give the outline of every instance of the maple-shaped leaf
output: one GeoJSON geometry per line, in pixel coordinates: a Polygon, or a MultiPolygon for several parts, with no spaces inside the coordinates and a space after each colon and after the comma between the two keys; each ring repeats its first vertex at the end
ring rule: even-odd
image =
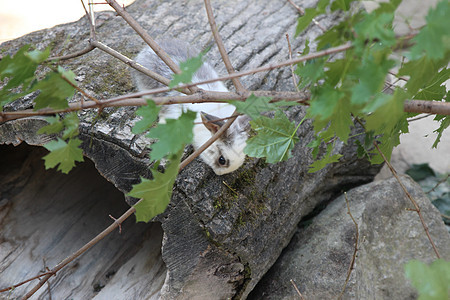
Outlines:
{"type": "Polygon", "coordinates": [[[136,198],[140,198],[142,200],[134,206],[136,209],[136,218],[137,222],[147,222],[157,215],[163,212],[169,203],[171,198],[173,185],[177,176],[180,162],[183,150],[180,150],[179,152],[171,156],[168,164],[163,174],[158,172],[155,167],[152,171],[153,178],[152,180],[141,178],[141,183],[132,186],[133,188],[128,195],[136,198]]]}
{"type": "Polygon", "coordinates": [[[75,79],[74,81],[75,74],[71,71],[64,70],[62,67],[58,67],[58,72],[52,72],[47,75],[44,79],[40,81],[34,86],[32,90],[40,90],[39,95],[34,99],[35,105],[34,109],[36,110],[44,108],[49,107],[56,109],[63,109],[68,107],[68,102],[67,98],[72,97],[75,92],[75,88],[68,83],[63,77],[75,84],[75,79]]]}
{"type": "Polygon", "coordinates": [[[276,104],[270,103],[271,99],[270,97],[258,97],[252,94],[244,101],[229,101],[229,103],[235,106],[238,112],[245,114],[253,119],[257,118],[262,114],[260,113],[271,111],[277,108],[276,104]]]}
{"type": "Polygon", "coordinates": [[[333,149],[332,144],[328,144],[327,146],[327,150],[323,158],[318,160],[314,161],[309,167],[308,173],[313,173],[318,171],[322,169],[328,164],[336,162],[338,162],[340,157],[344,156],[340,154],[331,154],[333,149]]]}
{"type": "Polygon", "coordinates": [[[331,0],[319,0],[319,1],[316,8],[308,8],[303,11],[305,11],[304,15],[303,15],[298,18],[295,36],[297,36],[305,30],[310,24],[313,19],[317,16],[321,14],[325,13],[325,9],[328,5],[330,1],[331,0]]]}
{"type": "Polygon", "coordinates": [[[450,294],[449,290],[450,274],[450,262],[443,259],[437,259],[428,265],[418,260],[411,260],[404,266],[406,276],[419,293],[419,300],[430,300],[449,299],[450,294]]]}
{"type": "Polygon", "coordinates": [[[403,90],[397,89],[393,95],[385,96],[380,96],[378,99],[379,103],[377,104],[378,108],[367,116],[366,121],[366,130],[369,131],[373,130],[376,132],[380,132],[381,130],[385,130],[385,132],[390,132],[392,128],[394,128],[401,119],[406,119],[406,114],[403,109],[404,105],[404,101],[407,99],[407,95],[403,90]]]}
{"type": "Polygon", "coordinates": [[[49,169],[58,166],[57,170],[59,170],[63,173],[67,174],[75,165],[75,161],[83,162],[83,152],[79,147],[83,141],[77,138],[70,139],[68,143],[63,140],[59,138],[56,140],[48,143],[43,146],[51,152],[42,158],[45,160],[45,165],[46,169],[49,169]]]}
{"type": "Polygon", "coordinates": [[[0,111],[4,105],[30,93],[28,88],[34,80],[36,80],[35,74],[37,66],[49,56],[49,47],[44,51],[35,50],[33,51],[27,52],[31,45],[25,45],[12,57],[8,55],[4,57],[0,60],[0,80],[8,79],[7,83],[0,90],[0,111]],[[17,87],[21,87],[19,92],[13,92],[11,91],[17,87]]]}
{"type": "Polygon", "coordinates": [[[157,119],[160,109],[155,103],[153,100],[147,100],[147,105],[141,107],[136,111],[136,115],[141,116],[142,120],[139,121],[133,126],[132,131],[135,134],[139,134],[146,131],[147,130],[154,124],[157,119]]]}
{"type": "Polygon", "coordinates": [[[178,152],[183,149],[185,145],[191,143],[193,136],[193,122],[196,117],[196,112],[188,111],[181,115],[178,119],[166,119],[166,124],[159,124],[155,127],[150,129],[150,130],[146,137],[159,140],[157,142],[151,145],[152,150],[150,155],[153,160],[158,160],[169,154],[173,154],[178,152]]]}
{"type": "Polygon", "coordinates": [[[428,56],[423,56],[417,60],[413,60],[406,63],[401,68],[398,73],[399,76],[410,76],[410,78],[404,87],[408,90],[410,97],[412,97],[420,90],[427,87],[431,83],[431,81],[439,71],[441,64],[447,65],[447,61],[443,60],[439,61],[431,60],[428,56]]]}
{"type": "Polygon", "coordinates": [[[430,79],[428,84],[421,89],[419,93],[413,97],[417,99],[428,100],[442,100],[444,97],[447,91],[446,85],[444,84],[450,77],[450,68],[443,68],[430,79]]]}
{"type": "Polygon", "coordinates": [[[310,106],[308,109],[308,115],[312,118],[317,118],[321,120],[326,120],[330,118],[334,111],[336,106],[340,100],[345,94],[339,90],[332,87],[326,84],[325,84],[317,88],[315,94],[310,102],[310,106]]]}
{"type": "Polygon", "coordinates": [[[316,83],[319,79],[323,78],[325,74],[324,71],[324,65],[326,61],[326,58],[320,58],[316,59],[297,64],[297,69],[296,67],[295,73],[300,77],[299,86],[300,89],[305,87],[308,85],[316,83]]]}
{"type": "MultiPolygon", "coordinates": [[[[439,128],[433,131],[435,133],[437,133],[437,136],[434,143],[433,142],[432,148],[436,148],[440,141],[444,130],[450,126],[450,116],[440,116],[444,118],[439,118],[440,124],[439,128]]],[[[435,119],[436,121],[436,118],[435,119]]]]}
{"type": "Polygon", "coordinates": [[[389,13],[383,13],[379,14],[373,13],[369,14],[365,14],[364,18],[358,23],[355,25],[354,29],[357,35],[357,39],[355,42],[355,47],[360,50],[364,50],[366,45],[367,41],[376,41],[376,47],[381,48],[393,46],[396,42],[395,34],[392,27],[392,22],[394,17],[394,13],[393,12],[389,13]]]}
{"type": "Polygon", "coordinates": [[[37,133],[40,134],[54,134],[59,133],[64,130],[62,137],[63,140],[74,137],[79,134],[79,120],[78,116],[76,112],[71,112],[73,113],[66,114],[62,120],[59,116],[53,117],[45,117],[45,119],[49,124],[39,129],[37,133]]]}
{"type": "Polygon", "coordinates": [[[364,104],[370,101],[373,95],[381,91],[383,87],[387,72],[394,66],[394,61],[387,59],[386,55],[378,55],[378,57],[374,57],[373,55],[370,55],[364,59],[361,66],[356,70],[354,76],[360,80],[352,89],[351,104],[364,104]]]}
{"type": "Polygon", "coordinates": [[[298,128],[302,122],[301,121],[297,127],[295,123],[290,121],[283,112],[277,111],[273,119],[263,116],[261,116],[254,120],[250,121],[251,126],[257,133],[257,135],[249,139],[245,148],[244,153],[252,157],[266,157],[267,163],[274,163],[284,161],[292,156],[291,152],[294,146],[299,140],[296,134],[298,128]]]}
{"type": "Polygon", "coordinates": [[[447,0],[443,0],[438,3],[435,9],[431,8],[430,9],[426,18],[427,24],[420,31],[418,35],[413,38],[415,44],[411,49],[411,59],[417,59],[424,53],[426,53],[430,59],[434,59],[438,60],[443,59],[450,49],[450,25],[449,21],[450,11],[450,2],[447,0]]]}
{"type": "Polygon", "coordinates": [[[189,58],[185,61],[184,62],[180,62],[179,66],[181,70],[181,74],[174,74],[172,79],[169,85],[170,89],[176,86],[181,83],[186,83],[184,84],[190,83],[192,82],[192,78],[197,70],[202,66],[203,62],[203,53],[200,53],[198,56],[189,58]]]}

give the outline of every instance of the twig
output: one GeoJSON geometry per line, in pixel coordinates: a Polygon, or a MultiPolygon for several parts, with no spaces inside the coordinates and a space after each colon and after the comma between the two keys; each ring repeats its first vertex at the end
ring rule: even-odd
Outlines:
{"type": "MultiPolygon", "coordinates": [[[[296,87],[297,92],[301,92],[300,91],[297,84],[298,80],[295,74],[293,64],[290,65],[291,70],[292,78],[295,89],[296,87]]],[[[286,34],[286,38],[288,45],[289,55],[289,59],[292,59],[292,50],[289,38],[289,34],[287,32],[286,34]]]]}
{"type": "MultiPolygon", "coordinates": [[[[206,10],[209,22],[212,32],[220,53],[223,61],[226,67],[227,71],[230,75],[235,73],[234,69],[229,58],[223,42],[219,34],[217,26],[215,22],[214,16],[211,5],[210,0],[204,0],[206,10]]],[[[246,91],[246,90],[243,86],[238,77],[231,79],[238,93],[242,93],[246,91]]]]}
{"type": "MultiPolygon", "coordinates": [[[[123,18],[148,45],[152,48],[156,55],[158,55],[174,73],[178,74],[182,72],[179,67],[170,57],[150,36],[130,14],[119,4],[114,0],[106,0],[107,3],[123,18]]],[[[191,87],[189,88],[192,93],[198,90],[197,88],[191,87]]]]}
{"type": "Polygon", "coordinates": [[[290,281],[296,291],[300,297],[301,300],[305,300],[305,299],[298,288],[293,279],[290,279],[290,281]]]}
{"type": "MultiPolygon", "coordinates": [[[[292,0],[288,0],[288,1],[293,7],[299,11],[300,15],[304,16],[303,15],[305,14],[305,11],[299,6],[295,4],[292,0]]],[[[315,25],[319,27],[322,31],[322,32],[326,32],[326,30],[314,17],[312,20],[315,25]]]]}
{"type": "Polygon", "coordinates": [[[352,258],[347,274],[346,278],[345,283],[341,292],[338,297],[338,299],[341,299],[345,291],[347,285],[349,281],[352,270],[353,270],[356,259],[358,249],[359,239],[359,230],[358,225],[353,216],[351,213],[349,203],[347,196],[347,193],[343,193],[346,201],[347,207],[347,213],[351,218],[355,226],[356,231],[355,238],[354,250],[352,258]]]}
{"type": "Polygon", "coordinates": [[[411,122],[426,118],[430,116],[432,116],[432,114],[425,114],[425,115],[414,117],[416,118],[412,118],[408,119],[408,122],[411,122]]]}
{"type": "Polygon", "coordinates": [[[33,280],[38,279],[41,277],[49,275],[51,276],[55,274],[54,273],[50,271],[43,273],[35,276],[24,281],[9,287],[2,289],[0,289],[0,293],[7,291],[12,290],[16,288],[33,280]]]}
{"type": "MultiPolygon", "coordinates": [[[[98,41],[90,39],[89,42],[91,45],[98,48],[123,62],[129,66],[137,70],[159,82],[167,86],[169,85],[171,79],[168,79],[155,72],[150,70],[131,59],[125,56],[117,51],[98,41]]],[[[187,88],[183,88],[178,91],[187,94],[192,94],[187,88]]]]}
{"type": "Polygon", "coordinates": [[[428,194],[432,192],[441,184],[445,182],[449,179],[450,175],[450,174],[447,174],[447,176],[439,181],[438,182],[433,188],[426,192],[424,193],[428,194]]]}
{"type": "Polygon", "coordinates": [[[46,59],[47,62],[51,61],[60,60],[66,60],[78,57],[90,52],[91,51],[95,49],[95,47],[89,44],[86,48],[83,49],[67,55],[52,57],[48,57],[50,58],[46,59]]]}
{"type": "MultiPolygon", "coordinates": [[[[75,84],[74,84],[67,78],[63,75],[61,75],[61,78],[74,88],[84,96],[94,102],[99,106],[101,106],[101,102],[97,99],[94,97],[90,95],[78,86],[75,84]]],[[[82,100],[82,104],[84,104],[83,102],[82,100]]],[[[99,107],[100,109],[103,107],[99,107]]]]}
{"type": "Polygon", "coordinates": [[[46,275],[40,280],[38,284],[23,297],[22,300],[28,299],[41,287],[47,282],[49,278],[65,266],[74,260],[85,252],[105,237],[119,226],[119,225],[136,211],[134,207],[132,207],[119,218],[112,224],[90,241],[70,256],[65,259],[56,266],[46,275]]]}
{"type": "Polygon", "coordinates": [[[401,181],[395,170],[386,158],[385,156],[380,149],[376,141],[373,143],[376,148],[378,152],[382,157],[384,161],[385,161],[391,172],[398,182],[406,195],[412,203],[414,206],[415,210],[418,214],[423,227],[428,238],[436,255],[439,260],[440,256],[440,255],[431,237],[427,226],[425,223],[423,216],[422,216],[420,208],[417,203],[406,189],[406,188],[401,181]]]}

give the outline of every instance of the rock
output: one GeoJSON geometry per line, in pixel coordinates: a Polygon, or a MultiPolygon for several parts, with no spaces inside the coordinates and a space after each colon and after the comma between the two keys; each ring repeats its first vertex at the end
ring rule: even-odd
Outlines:
{"type": "MultiPolygon", "coordinates": [[[[347,196],[351,213],[359,226],[359,244],[355,264],[342,299],[417,299],[417,293],[405,277],[404,266],[409,260],[416,259],[428,263],[435,260],[436,256],[428,239],[417,213],[409,210],[413,205],[403,192],[395,177],[387,180],[374,182],[348,191],[347,196]]],[[[292,279],[306,299],[336,299],[343,289],[355,248],[356,228],[347,212],[347,207],[344,194],[333,201],[310,222],[302,222],[292,240],[274,265],[258,284],[248,299],[298,299],[298,295],[290,281],[292,279]]],[[[407,176],[402,176],[402,181],[411,195],[418,203],[431,236],[443,259],[450,260],[450,236],[441,218],[440,214],[423,192],[420,186],[407,176]]]]}
{"type": "MultiPolygon", "coordinates": [[[[196,160],[180,173],[175,185],[172,200],[166,212],[154,220],[162,223],[163,239],[156,231],[139,239],[100,249],[116,262],[106,281],[103,270],[109,267],[109,262],[98,261],[87,253],[84,260],[77,261],[78,270],[74,280],[59,280],[52,283],[51,289],[59,298],[76,297],[86,298],[111,294],[120,299],[161,297],[165,299],[204,299],[245,298],[276,260],[295,232],[298,222],[322,203],[326,202],[342,190],[371,181],[380,168],[356,157],[353,139],[346,144],[337,141],[336,152],[343,155],[339,163],[331,165],[316,173],[308,173],[308,166],[312,163],[311,149],[305,146],[314,138],[311,123],[306,121],[297,132],[300,139],[293,152],[293,157],[286,162],[270,165],[259,159],[248,159],[243,167],[234,173],[218,177],[201,160],[196,160]],[[139,265],[140,259],[156,243],[162,243],[162,262],[157,253],[151,253],[151,258],[139,265]],[[139,249],[127,256],[119,255],[134,245],[139,249]],[[96,285],[97,278],[102,278],[105,284],[96,285]],[[129,279],[125,283],[122,277],[126,275],[129,279]],[[156,291],[163,282],[161,290],[156,291]]],[[[293,39],[298,12],[286,1],[276,2],[268,0],[238,1],[220,0],[213,3],[216,20],[233,64],[239,71],[287,59],[288,53],[285,32],[290,33],[294,53],[301,50],[306,38],[313,40],[321,31],[313,25],[299,38],[293,39]]],[[[85,156],[94,162],[96,170],[119,191],[126,193],[140,180],[140,176],[149,177],[150,162],[144,151],[148,140],[132,134],[131,129],[136,120],[133,107],[103,110],[99,116],[93,111],[80,112],[80,136],[85,156]]],[[[169,36],[190,41],[202,47],[210,44],[211,35],[202,1],[184,1],[158,2],[140,0],[126,9],[155,37],[169,36]]],[[[86,216],[82,224],[96,223],[98,217],[87,213],[90,209],[89,202],[83,202],[85,210],[71,211],[69,201],[55,213],[64,212],[63,217],[48,221],[47,229],[20,234],[21,227],[14,228],[17,237],[9,236],[20,249],[26,249],[26,240],[33,239],[40,246],[33,254],[33,262],[20,260],[19,256],[5,260],[15,249],[2,252],[0,271],[12,275],[0,278],[0,286],[7,286],[35,275],[38,270],[18,274],[18,270],[30,269],[30,264],[39,266],[51,242],[43,238],[54,236],[57,226],[69,226],[79,240],[87,241],[94,236],[75,221],[67,225],[71,215],[86,216]]],[[[134,88],[126,66],[97,49],[85,55],[63,63],[74,71],[82,87],[102,99],[131,92],[134,88]]],[[[84,18],[77,22],[34,33],[0,45],[5,54],[11,54],[24,44],[33,42],[40,50],[52,43],[52,55],[72,53],[85,47],[89,29],[84,18]]],[[[144,44],[122,19],[109,12],[102,15],[102,23],[97,29],[97,39],[133,58],[144,44]]],[[[18,144],[24,141],[31,145],[42,145],[51,137],[35,134],[45,123],[42,118],[35,117],[0,124],[0,144],[18,144]]],[[[290,69],[285,68],[244,77],[243,83],[248,89],[263,90],[293,90],[290,69]]],[[[78,248],[77,243],[71,250],[55,248],[48,265],[52,266],[78,248]]],[[[207,55],[220,74],[226,73],[215,46],[207,55]]],[[[298,123],[306,113],[302,107],[295,107],[286,111],[288,117],[298,123]]],[[[337,22],[338,14],[320,17],[319,21],[326,28],[337,22]]],[[[43,185],[57,174],[50,172],[35,178],[43,185]]],[[[35,209],[33,196],[20,206],[24,211],[35,209]]],[[[70,278],[71,270],[69,266],[58,273],[59,278],[70,278]]],[[[97,188],[86,183],[79,187],[82,194],[97,188]]],[[[14,297],[22,295],[32,286],[25,286],[14,291],[14,297]]],[[[22,217],[19,209],[9,215],[9,222],[22,217]]],[[[43,204],[48,195],[44,193],[36,195],[43,204]]],[[[315,6],[315,1],[304,1],[304,7],[315,6]]],[[[63,185],[57,192],[68,197],[63,185]]],[[[38,229],[45,218],[32,224],[38,229]]],[[[48,292],[43,289],[36,294],[42,297],[48,292]]],[[[18,105],[23,109],[26,102],[21,101],[18,105]]],[[[106,227],[109,221],[106,217],[102,224],[106,227]]],[[[4,232],[0,232],[0,240],[5,238],[4,232]]],[[[14,111],[16,103],[7,108],[14,111]]],[[[127,199],[128,204],[134,204],[133,199],[127,199]]]]}

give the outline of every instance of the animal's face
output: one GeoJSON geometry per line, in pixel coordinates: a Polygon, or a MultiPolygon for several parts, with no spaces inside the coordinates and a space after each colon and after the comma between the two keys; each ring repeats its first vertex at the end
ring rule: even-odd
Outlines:
{"type": "MultiPolygon", "coordinates": [[[[246,126],[243,126],[243,117],[239,118],[209,147],[201,154],[201,158],[212,168],[217,175],[222,175],[232,172],[238,168],[244,163],[245,157],[244,150],[248,136],[246,126]]],[[[216,117],[202,112],[201,114],[203,123],[195,126],[194,145],[197,148],[209,139],[214,134],[219,130],[224,123],[224,121],[216,117]]],[[[246,121],[248,125],[248,120],[246,121]]]]}
{"type": "MultiPolygon", "coordinates": [[[[202,153],[201,157],[214,171],[217,175],[221,175],[229,173],[234,171],[240,167],[244,162],[246,156],[243,151],[246,145],[247,134],[243,131],[241,134],[237,135],[232,139],[220,138],[209,147],[202,153]]],[[[226,131],[225,136],[228,135],[226,131]]]]}

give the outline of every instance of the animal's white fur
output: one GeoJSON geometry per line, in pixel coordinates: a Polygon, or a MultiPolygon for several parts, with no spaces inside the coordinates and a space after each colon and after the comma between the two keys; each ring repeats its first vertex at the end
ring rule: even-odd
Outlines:
{"type": "MultiPolygon", "coordinates": [[[[216,141],[199,156],[212,168],[217,175],[221,175],[229,173],[235,170],[241,166],[245,159],[245,155],[243,151],[246,144],[247,137],[246,126],[247,119],[244,117],[239,117],[226,132],[222,138],[216,141]],[[226,166],[222,165],[218,162],[221,155],[226,161],[226,166]]],[[[160,122],[165,122],[166,118],[177,119],[183,111],[189,110],[197,112],[197,116],[195,122],[201,124],[196,124],[193,131],[194,137],[193,145],[196,150],[207,141],[212,136],[212,132],[202,124],[200,112],[204,112],[218,118],[225,118],[231,116],[234,110],[232,105],[225,103],[210,103],[192,104],[187,104],[167,105],[161,110],[160,117],[160,122]]],[[[169,69],[156,55],[151,48],[147,46],[136,56],[136,61],[142,65],[166,77],[171,77],[172,73],[169,69]]],[[[188,45],[177,40],[161,42],[161,47],[170,55],[174,62],[178,64],[190,57],[197,55],[188,45]]],[[[218,77],[216,72],[206,61],[202,66],[194,75],[192,79],[193,83],[202,81],[208,79],[213,79],[218,77]]],[[[146,90],[160,86],[157,82],[139,72],[134,72],[133,75],[139,90],[146,90]]],[[[207,84],[199,85],[200,88],[210,91],[228,91],[222,82],[215,82],[207,84]]]]}

